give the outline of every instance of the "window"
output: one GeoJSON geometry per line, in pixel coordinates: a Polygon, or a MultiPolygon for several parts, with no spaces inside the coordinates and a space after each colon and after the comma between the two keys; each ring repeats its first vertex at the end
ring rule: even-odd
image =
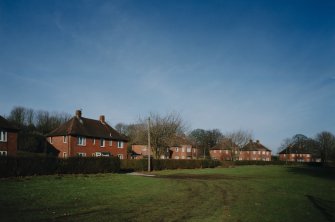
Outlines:
{"type": "Polygon", "coordinates": [[[216,150],[214,150],[214,153],[216,153],[216,150]]]}
{"type": "Polygon", "coordinates": [[[221,153],[222,153],[222,150],[218,151],[221,153]]]}
{"type": "Polygon", "coordinates": [[[225,151],[227,155],[229,152],[228,150],[225,151]]]}
{"type": "Polygon", "coordinates": [[[175,149],[177,153],[179,150],[179,148],[177,147],[175,149]]]}
{"type": "Polygon", "coordinates": [[[123,148],[123,141],[118,141],[118,148],[123,148]]]}
{"type": "Polygon", "coordinates": [[[86,145],[86,138],[81,136],[80,135],[77,139],[77,145],[84,146],[86,145]]]}
{"type": "Polygon", "coordinates": [[[53,138],[51,136],[49,139],[50,144],[54,143],[53,142],[53,138]]]}
{"type": "Polygon", "coordinates": [[[185,156],[182,156],[182,159],[185,159],[185,156]]]}
{"type": "Polygon", "coordinates": [[[63,143],[67,143],[67,136],[63,136],[63,143]]]}
{"type": "Polygon", "coordinates": [[[175,159],[179,159],[179,156],[175,156],[175,159]]]}
{"type": "Polygon", "coordinates": [[[256,151],[253,151],[254,156],[256,153],[256,151]]]}
{"type": "Polygon", "coordinates": [[[63,158],[67,158],[67,153],[65,152],[63,152],[63,158]]]}
{"type": "Polygon", "coordinates": [[[105,141],[102,137],[100,140],[100,147],[105,147],[105,141]]]}
{"type": "Polygon", "coordinates": [[[262,151],[263,156],[265,153],[265,151],[262,151]]]}
{"type": "Polygon", "coordinates": [[[123,159],[123,155],[121,154],[119,154],[117,155],[119,159],[123,159]]]}
{"type": "Polygon", "coordinates": [[[3,130],[1,130],[0,133],[0,141],[2,142],[6,142],[7,140],[7,132],[3,130]]]}
{"type": "Polygon", "coordinates": [[[185,148],[183,146],[182,151],[183,152],[185,152],[185,148]]]}
{"type": "Polygon", "coordinates": [[[7,156],[7,151],[0,151],[0,156],[7,156]]]}
{"type": "Polygon", "coordinates": [[[86,153],[77,153],[77,156],[82,157],[86,157],[86,153]]]}
{"type": "MultiPolygon", "coordinates": [[[[96,152],[95,155],[97,157],[99,157],[103,154],[100,152],[96,152]]],[[[94,154],[94,153],[93,152],[93,154],[94,154]]]]}
{"type": "Polygon", "coordinates": [[[96,141],[94,137],[93,141],[93,145],[95,145],[96,141]]]}
{"type": "Polygon", "coordinates": [[[112,146],[112,140],[109,141],[109,146],[112,146]]]}
{"type": "Polygon", "coordinates": [[[191,147],[187,147],[187,152],[191,152],[191,147]]]}

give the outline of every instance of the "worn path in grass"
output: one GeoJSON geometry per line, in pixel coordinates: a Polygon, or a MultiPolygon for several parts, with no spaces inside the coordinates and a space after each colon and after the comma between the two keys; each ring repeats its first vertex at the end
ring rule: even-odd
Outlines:
{"type": "Polygon", "coordinates": [[[280,166],[243,166],[245,167],[192,170],[179,170],[155,172],[155,177],[134,176],[115,174],[81,175],[50,176],[4,179],[0,180],[0,221],[162,221],[294,221],[334,221],[335,185],[334,171],[314,168],[288,168],[280,166]]]}

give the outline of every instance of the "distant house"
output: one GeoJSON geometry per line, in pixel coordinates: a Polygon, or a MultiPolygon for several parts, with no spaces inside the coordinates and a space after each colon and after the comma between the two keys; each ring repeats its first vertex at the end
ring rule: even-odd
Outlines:
{"type": "Polygon", "coordinates": [[[4,117],[0,116],[0,156],[15,156],[17,155],[18,133],[19,129],[8,121],[4,117]]]}
{"type": "Polygon", "coordinates": [[[238,151],[237,150],[238,146],[229,139],[223,139],[215,146],[211,148],[210,149],[209,154],[210,152],[210,156],[212,159],[221,160],[232,160],[233,158],[233,154],[238,151]]]}
{"type": "MultiPolygon", "coordinates": [[[[175,142],[174,146],[167,148],[163,148],[166,150],[164,150],[159,158],[162,159],[197,159],[199,154],[199,149],[192,147],[191,143],[185,139],[180,137],[178,137],[175,142]]],[[[148,152],[147,145],[132,145],[132,152],[133,150],[132,158],[134,159],[138,159],[147,158],[148,154],[148,152]]],[[[154,156],[152,152],[151,153],[151,154],[154,159],[154,156]]]]}
{"type": "Polygon", "coordinates": [[[259,140],[255,141],[250,140],[242,149],[238,149],[238,146],[230,140],[229,139],[225,139],[221,141],[215,146],[210,149],[210,155],[212,159],[223,160],[234,160],[232,159],[243,161],[251,160],[260,161],[271,161],[271,150],[270,150],[260,143],[259,140]]]}
{"type": "Polygon", "coordinates": [[[170,148],[171,154],[170,158],[173,159],[197,159],[199,155],[199,149],[192,147],[192,145],[190,144],[186,144],[182,145],[174,146],[170,148]]]}
{"type": "Polygon", "coordinates": [[[246,160],[265,161],[271,161],[271,150],[270,150],[260,143],[259,140],[254,141],[250,140],[249,143],[244,146],[240,151],[239,156],[239,160],[246,160]]]}
{"type": "Polygon", "coordinates": [[[298,162],[309,162],[313,161],[312,157],[312,153],[304,146],[303,145],[293,144],[295,145],[290,145],[279,153],[279,160],[283,161],[298,162]]]}
{"type": "Polygon", "coordinates": [[[169,148],[169,154],[170,154],[169,158],[174,159],[198,159],[199,153],[199,149],[192,146],[192,143],[183,135],[179,135],[175,137],[175,140],[174,145],[169,148]]]}
{"type": "Polygon", "coordinates": [[[132,148],[131,159],[140,159],[147,158],[148,154],[148,152],[147,145],[132,145],[132,148]]]}
{"type": "Polygon", "coordinates": [[[59,151],[58,156],[64,158],[78,156],[87,157],[94,156],[92,157],[109,156],[117,156],[121,159],[127,159],[127,144],[128,140],[126,136],[120,134],[105,122],[105,116],[101,115],[99,120],[95,120],[82,117],[81,111],[77,110],[75,116],[59,127],[46,135],[48,142],[59,151]]]}

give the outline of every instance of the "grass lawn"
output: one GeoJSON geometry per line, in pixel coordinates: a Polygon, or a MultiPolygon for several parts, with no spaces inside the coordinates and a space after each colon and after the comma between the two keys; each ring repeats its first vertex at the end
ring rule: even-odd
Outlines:
{"type": "Polygon", "coordinates": [[[319,168],[311,168],[276,166],[240,166],[242,167],[190,170],[179,170],[155,172],[156,177],[133,176],[124,174],[114,174],[47,176],[3,179],[0,180],[0,221],[236,221],[256,222],[261,221],[275,222],[280,221],[334,221],[335,211],[335,177],[334,170],[327,170],[319,168]]]}

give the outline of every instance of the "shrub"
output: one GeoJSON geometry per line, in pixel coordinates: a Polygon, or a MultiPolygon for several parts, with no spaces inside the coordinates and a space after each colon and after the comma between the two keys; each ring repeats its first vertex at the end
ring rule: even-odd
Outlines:
{"type": "Polygon", "coordinates": [[[120,172],[120,161],[117,157],[101,158],[82,158],[76,157],[74,158],[60,159],[52,157],[0,157],[0,177],[25,176],[40,175],[44,175],[60,173],[65,174],[72,173],[84,173],[82,174],[93,173],[120,172]]]}

